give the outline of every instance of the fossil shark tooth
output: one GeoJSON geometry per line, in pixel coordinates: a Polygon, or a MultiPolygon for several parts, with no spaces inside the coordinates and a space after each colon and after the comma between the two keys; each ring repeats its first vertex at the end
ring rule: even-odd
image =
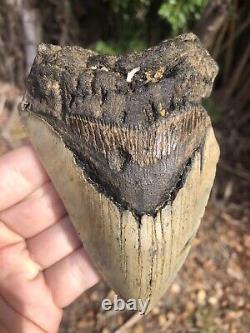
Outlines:
{"type": "Polygon", "coordinates": [[[171,283],[185,260],[205,209],[214,179],[219,151],[208,114],[201,104],[202,98],[209,96],[218,70],[215,62],[193,34],[185,34],[144,51],[120,56],[107,56],[77,47],[64,47],[40,44],[27,84],[27,90],[21,105],[21,112],[33,144],[39,155],[66,207],[73,223],[89,255],[109,285],[124,299],[150,299],[148,311],[163,294],[171,283]]]}

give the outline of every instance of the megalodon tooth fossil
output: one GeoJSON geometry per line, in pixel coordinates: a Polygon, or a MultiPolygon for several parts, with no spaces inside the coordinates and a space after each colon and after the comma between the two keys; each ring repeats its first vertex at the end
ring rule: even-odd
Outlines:
{"type": "Polygon", "coordinates": [[[92,51],[77,47],[64,47],[41,44],[27,81],[27,89],[20,109],[32,143],[63,201],[74,225],[91,259],[110,286],[125,300],[132,299],[149,300],[148,312],[170,285],[185,260],[205,209],[214,179],[219,152],[209,116],[201,104],[202,99],[210,95],[214,79],[218,70],[217,65],[195,35],[189,33],[163,42],[159,45],[140,52],[117,56],[100,55],[92,51]]]}

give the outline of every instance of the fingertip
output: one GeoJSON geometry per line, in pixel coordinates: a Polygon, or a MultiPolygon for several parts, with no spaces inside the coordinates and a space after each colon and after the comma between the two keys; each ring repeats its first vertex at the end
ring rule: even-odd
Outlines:
{"type": "Polygon", "coordinates": [[[0,157],[0,172],[1,176],[0,183],[0,211],[5,209],[15,204],[20,201],[35,190],[37,188],[43,184],[48,181],[48,176],[46,172],[38,158],[34,150],[30,145],[27,145],[11,151],[0,157]]]}
{"type": "Polygon", "coordinates": [[[71,303],[85,291],[95,285],[100,279],[96,271],[90,262],[83,248],[80,248],[67,257],[62,260],[44,271],[47,284],[51,290],[54,298],[55,303],[57,306],[62,308],[67,306],[71,303]]]}

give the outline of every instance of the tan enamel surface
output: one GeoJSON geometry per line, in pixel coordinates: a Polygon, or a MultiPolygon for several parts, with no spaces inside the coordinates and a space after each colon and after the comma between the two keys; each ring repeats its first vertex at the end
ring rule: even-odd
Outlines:
{"type": "Polygon", "coordinates": [[[61,139],[49,125],[38,117],[31,115],[26,115],[26,123],[31,140],[61,197],[68,211],[72,221],[89,255],[110,286],[121,296],[126,299],[131,298],[150,298],[149,310],[164,293],[175,277],[177,272],[182,265],[190,249],[192,239],[196,233],[208,199],[215,175],[216,164],[219,156],[219,149],[212,128],[208,127],[203,153],[196,153],[194,162],[186,180],[185,185],[178,193],[172,205],[168,205],[158,212],[156,218],[144,215],[140,225],[129,211],[125,211],[121,214],[114,203],[102,194],[98,193],[94,187],[86,180],[82,171],[75,163],[73,154],[65,147],[61,139]]]}

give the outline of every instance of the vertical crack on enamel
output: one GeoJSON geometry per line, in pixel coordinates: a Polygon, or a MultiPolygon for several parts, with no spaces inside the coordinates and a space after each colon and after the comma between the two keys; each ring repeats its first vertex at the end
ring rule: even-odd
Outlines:
{"type": "Polygon", "coordinates": [[[141,285],[142,275],[143,267],[142,262],[142,258],[141,241],[141,220],[138,224],[138,256],[138,264],[139,272],[138,276],[139,276],[138,280],[139,288],[138,298],[141,298],[141,285]]]}

